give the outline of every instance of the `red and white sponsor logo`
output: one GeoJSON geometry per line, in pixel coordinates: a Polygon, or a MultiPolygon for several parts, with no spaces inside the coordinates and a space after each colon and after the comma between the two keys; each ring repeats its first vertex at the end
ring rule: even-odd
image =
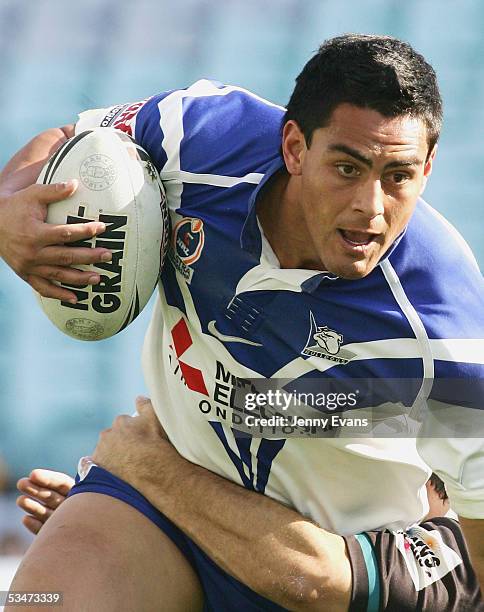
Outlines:
{"type": "Polygon", "coordinates": [[[191,346],[193,342],[185,319],[182,317],[174,326],[171,330],[173,344],[171,347],[174,351],[181,373],[182,378],[187,387],[191,390],[202,394],[208,396],[209,394],[206,387],[202,371],[190,365],[183,360],[181,358],[191,346]]]}
{"type": "Polygon", "coordinates": [[[133,136],[133,119],[148,100],[149,98],[140,101],[132,104],[126,107],[115,119],[112,125],[113,128],[120,130],[126,133],[131,136],[133,136]]]}

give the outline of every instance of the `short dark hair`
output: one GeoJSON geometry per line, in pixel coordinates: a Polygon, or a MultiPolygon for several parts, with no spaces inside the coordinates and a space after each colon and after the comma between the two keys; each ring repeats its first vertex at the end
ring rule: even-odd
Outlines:
{"type": "Polygon", "coordinates": [[[314,130],[327,125],[335,108],[341,103],[349,103],[359,107],[372,109],[387,117],[393,117],[405,115],[421,118],[427,127],[429,153],[438,140],[442,122],[442,103],[435,72],[431,65],[407,43],[389,36],[346,34],[325,41],[314,56],[310,59],[296,79],[296,85],[289,101],[283,123],[292,120],[296,121],[305,136],[306,143],[309,147],[314,130]]]}
{"type": "Polygon", "coordinates": [[[448,496],[446,491],[444,482],[440,478],[436,473],[432,473],[429,480],[434,489],[438,495],[440,499],[444,501],[448,499],[448,496]]]}

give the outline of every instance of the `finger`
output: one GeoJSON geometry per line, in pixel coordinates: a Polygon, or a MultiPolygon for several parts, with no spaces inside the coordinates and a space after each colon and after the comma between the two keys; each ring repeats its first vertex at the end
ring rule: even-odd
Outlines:
{"type": "Polygon", "coordinates": [[[16,486],[17,490],[24,493],[26,492],[26,488],[30,483],[30,482],[29,478],[25,477],[23,477],[17,481],[16,486]]]}
{"type": "Polygon", "coordinates": [[[33,275],[29,275],[25,279],[31,286],[36,291],[42,296],[48,298],[57,299],[64,302],[77,303],[77,297],[74,293],[40,277],[33,275]]]}
{"type": "Polygon", "coordinates": [[[89,240],[95,236],[103,233],[106,229],[105,223],[97,221],[82,223],[77,223],[62,225],[46,224],[43,228],[41,240],[44,245],[51,245],[76,242],[89,240]]]}
{"type": "Polygon", "coordinates": [[[45,523],[55,510],[48,508],[39,502],[27,496],[21,495],[23,496],[18,497],[16,501],[17,506],[27,513],[43,523],[45,523]]]}
{"type": "Polygon", "coordinates": [[[89,271],[85,271],[67,267],[55,266],[35,266],[35,275],[43,278],[46,280],[55,281],[72,286],[78,286],[83,287],[87,285],[95,285],[99,283],[101,279],[100,274],[89,271]]]}
{"type": "Polygon", "coordinates": [[[72,180],[48,185],[38,184],[34,184],[22,190],[24,195],[28,196],[39,203],[47,205],[54,202],[60,201],[69,197],[75,192],[78,186],[78,181],[75,179],[72,180]]]}
{"type": "Polygon", "coordinates": [[[116,429],[123,428],[133,417],[130,416],[125,414],[121,414],[116,416],[111,426],[111,430],[116,429]]]}
{"type": "Polygon", "coordinates": [[[169,439],[159,420],[154,410],[152,403],[150,399],[144,396],[138,396],[136,399],[136,408],[139,415],[140,416],[149,420],[156,428],[162,437],[169,439]]]}
{"type": "Polygon", "coordinates": [[[27,515],[22,518],[22,522],[23,524],[32,534],[37,535],[41,528],[43,524],[42,522],[37,519],[36,519],[29,515],[27,515]]]}
{"type": "Polygon", "coordinates": [[[149,417],[152,413],[154,416],[154,410],[150,399],[144,396],[137,396],[136,399],[136,407],[137,411],[140,416],[145,416],[149,417]]]}
{"type": "Polygon", "coordinates": [[[100,262],[106,262],[112,260],[112,253],[110,250],[98,248],[78,247],[57,245],[55,246],[47,246],[43,248],[38,252],[35,263],[38,265],[56,265],[60,266],[87,265],[100,262]]]}
{"type": "Polygon", "coordinates": [[[24,478],[19,479],[16,486],[17,490],[28,495],[31,495],[30,491],[32,490],[32,486],[36,486],[37,485],[33,485],[32,481],[27,477],[22,477],[24,478]]]}
{"type": "Polygon", "coordinates": [[[67,495],[75,483],[74,479],[68,475],[64,473],[51,470],[36,468],[30,473],[29,478],[32,483],[40,487],[53,490],[65,496],[67,495]]]}
{"type": "Polygon", "coordinates": [[[36,485],[26,478],[19,482],[17,488],[20,491],[40,502],[46,506],[54,510],[66,499],[65,495],[59,493],[53,489],[40,487],[36,485]]]}

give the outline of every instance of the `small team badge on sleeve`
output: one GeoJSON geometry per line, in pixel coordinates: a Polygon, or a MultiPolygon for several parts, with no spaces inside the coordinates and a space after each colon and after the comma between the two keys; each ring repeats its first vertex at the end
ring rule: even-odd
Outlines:
{"type": "Polygon", "coordinates": [[[171,248],[169,252],[169,256],[173,264],[179,273],[190,283],[193,275],[193,269],[189,267],[200,258],[204,245],[205,241],[203,221],[197,218],[186,217],[177,222],[173,230],[172,241],[171,248]]]}

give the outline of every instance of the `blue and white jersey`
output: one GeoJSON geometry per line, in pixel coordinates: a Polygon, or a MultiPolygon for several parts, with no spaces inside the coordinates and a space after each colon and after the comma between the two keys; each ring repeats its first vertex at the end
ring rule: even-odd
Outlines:
{"type": "MultiPolygon", "coordinates": [[[[416,379],[420,382],[412,402],[444,402],[442,396],[432,397],[435,379],[482,377],[483,321],[482,277],[469,249],[454,229],[424,201],[419,201],[408,227],[370,275],[358,280],[345,280],[325,271],[281,268],[256,219],[256,201],[265,183],[284,166],[280,153],[282,108],[240,88],[201,80],[186,89],[167,92],[133,105],[123,105],[81,113],[76,132],[98,125],[115,127],[130,132],[153,159],[165,184],[173,232],[170,253],[160,279],[159,295],[145,342],[143,362],[147,384],[158,416],[172,443],[184,457],[248,488],[270,496],[297,509],[326,528],[345,535],[378,528],[403,529],[421,519],[428,510],[425,485],[431,471],[418,454],[414,438],[264,438],[235,436],[233,427],[241,413],[233,398],[246,379],[265,378],[303,379],[307,378],[416,379]]],[[[466,516],[484,516],[484,470],[475,470],[476,460],[482,465],[484,448],[480,439],[470,471],[466,472],[468,440],[453,441],[454,455],[450,466],[444,439],[421,443],[426,460],[447,482],[455,509],[466,516]]]]}

